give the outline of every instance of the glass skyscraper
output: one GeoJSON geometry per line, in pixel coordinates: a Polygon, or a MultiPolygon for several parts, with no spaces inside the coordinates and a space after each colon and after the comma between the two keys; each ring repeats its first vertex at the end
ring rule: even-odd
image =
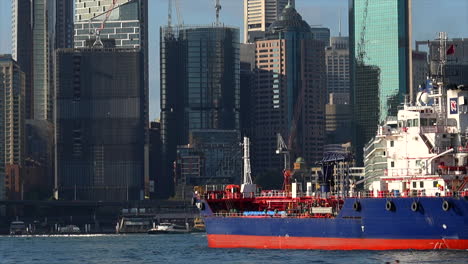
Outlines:
{"type": "Polygon", "coordinates": [[[388,116],[396,115],[398,105],[403,102],[405,94],[409,94],[411,89],[410,58],[410,8],[411,0],[374,1],[366,0],[350,0],[350,28],[351,76],[352,98],[354,106],[355,125],[356,125],[355,135],[359,135],[354,142],[357,151],[356,155],[358,162],[362,160],[362,149],[365,143],[375,135],[378,123],[386,120],[388,116]]]}
{"type": "Polygon", "coordinates": [[[239,49],[240,33],[238,28],[219,26],[186,26],[184,27],[165,27],[161,29],[161,135],[163,147],[164,175],[169,178],[173,173],[172,163],[176,160],[177,145],[185,145],[189,143],[189,132],[196,129],[239,130],[240,84],[240,66],[239,49]]]}
{"type": "Polygon", "coordinates": [[[57,81],[55,130],[56,144],[56,158],[57,188],[60,199],[71,200],[135,200],[144,199],[145,155],[146,112],[145,107],[146,101],[144,77],[144,54],[138,49],[88,49],[61,49],[57,51],[56,68],[57,81]]]}

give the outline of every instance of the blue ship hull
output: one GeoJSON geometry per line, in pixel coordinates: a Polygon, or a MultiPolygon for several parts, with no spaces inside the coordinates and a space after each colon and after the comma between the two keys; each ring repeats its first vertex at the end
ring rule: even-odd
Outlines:
{"type": "Polygon", "coordinates": [[[209,204],[205,202],[205,208],[202,212],[205,222],[209,247],[216,247],[283,248],[300,249],[375,249],[379,250],[388,249],[436,249],[440,248],[461,249],[468,249],[468,202],[467,198],[443,197],[419,197],[415,198],[347,198],[339,214],[333,218],[302,218],[283,216],[214,216],[209,208],[209,204]],[[386,210],[386,203],[389,199],[393,204],[392,210],[386,210]],[[420,203],[418,208],[415,212],[411,208],[414,201],[420,203]],[[357,200],[360,204],[360,210],[354,210],[353,205],[357,200]],[[447,210],[443,209],[444,200],[448,202],[451,207],[447,210]]]}

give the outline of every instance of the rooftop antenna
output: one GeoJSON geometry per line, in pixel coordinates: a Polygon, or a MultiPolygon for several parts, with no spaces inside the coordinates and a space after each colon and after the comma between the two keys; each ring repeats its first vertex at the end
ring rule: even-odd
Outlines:
{"type": "Polygon", "coordinates": [[[342,36],[341,32],[342,34],[342,9],[340,8],[339,23],[339,37],[340,37],[342,36]]]}
{"type": "Polygon", "coordinates": [[[220,25],[219,18],[221,8],[222,8],[220,4],[220,0],[216,0],[216,6],[215,4],[216,14],[216,25],[220,25]]]}

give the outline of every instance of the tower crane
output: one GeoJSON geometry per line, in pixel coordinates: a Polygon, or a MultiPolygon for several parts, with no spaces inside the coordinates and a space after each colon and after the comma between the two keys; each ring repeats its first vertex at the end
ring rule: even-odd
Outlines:
{"type": "Polygon", "coordinates": [[[365,2],[363,14],[362,25],[360,34],[360,38],[358,46],[358,62],[363,63],[364,63],[364,58],[366,57],[365,44],[365,38],[367,26],[366,23],[367,25],[368,10],[369,0],[366,0],[365,2]]]}
{"type": "Polygon", "coordinates": [[[168,28],[167,34],[172,35],[172,18],[173,4],[175,5],[177,18],[177,22],[176,26],[180,26],[183,25],[183,20],[182,15],[180,9],[180,4],[179,0],[168,0],[168,24],[167,28],[168,28]]]}
{"type": "Polygon", "coordinates": [[[129,3],[127,2],[121,3],[117,5],[117,0],[112,0],[112,4],[110,5],[109,9],[102,13],[95,16],[88,20],[89,27],[88,27],[90,31],[90,36],[94,35],[96,39],[93,45],[93,47],[98,46],[102,47],[103,45],[100,36],[101,31],[105,28],[105,25],[109,18],[113,10],[117,9],[118,8],[122,5],[129,3]],[[94,25],[92,22],[97,18],[102,16],[104,15],[105,16],[101,23],[101,25],[96,29],[95,30],[94,25]],[[93,30],[90,29],[93,28],[93,30]]]}

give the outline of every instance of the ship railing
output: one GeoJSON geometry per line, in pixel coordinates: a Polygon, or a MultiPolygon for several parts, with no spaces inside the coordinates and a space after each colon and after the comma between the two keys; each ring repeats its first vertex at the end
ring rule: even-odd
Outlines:
{"type": "Polygon", "coordinates": [[[434,190],[416,189],[409,190],[409,189],[401,193],[399,190],[387,191],[363,191],[352,194],[350,197],[359,198],[388,198],[409,197],[468,197],[468,190],[460,191],[444,191],[434,192],[434,190]]]}
{"type": "Polygon", "coordinates": [[[291,193],[286,191],[278,190],[273,190],[269,191],[263,191],[259,193],[256,194],[256,197],[290,197],[291,195],[291,193]]]}
{"type": "Polygon", "coordinates": [[[330,210],[322,211],[324,212],[316,213],[308,213],[310,212],[302,213],[288,213],[282,212],[274,213],[268,213],[258,212],[258,214],[254,215],[247,215],[243,213],[235,212],[223,212],[213,213],[213,215],[211,216],[218,217],[251,217],[266,218],[264,217],[273,218],[283,218],[287,217],[300,218],[330,218],[335,216],[336,214],[329,212],[330,210]]]}
{"type": "Polygon", "coordinates": [[[384,173],[386,177],[387,176],[392,177],[396,177],[413,176],[422,175],[423,171],[422,168],[415,168],[409,169],[411,168],[407,168],[403,169],[386,169],[384,173]]]}

